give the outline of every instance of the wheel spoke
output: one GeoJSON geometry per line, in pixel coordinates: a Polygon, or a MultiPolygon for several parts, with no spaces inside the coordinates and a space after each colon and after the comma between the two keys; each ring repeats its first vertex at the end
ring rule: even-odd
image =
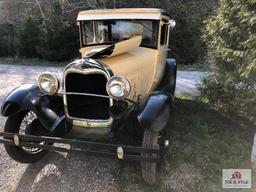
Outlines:
{"type": "MultiPolygon", "coordinates": [[[[35,113],[31,111],[29,111],[23,119],[20,126],[19,134],[24,135],[26,135],[26,128],[27,130],[29,126],[35,119],[36,121],[37,117],[35,113]]],[[[33,154],[38,153],[42,151],[42,149],[30,147],[22,147],[22,149],[28,153],[33,154]]],[[[41,142],[40,144],[45,144],[45,142],[41,142]]]]}

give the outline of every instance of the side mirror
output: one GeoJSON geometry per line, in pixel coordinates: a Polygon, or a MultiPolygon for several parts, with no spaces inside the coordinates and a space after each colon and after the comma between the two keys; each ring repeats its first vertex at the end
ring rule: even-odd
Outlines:
{"type": "Polygon", "coordinates": [[[171,29],[173,29],[176,25],[176,21],[174,19],[170,19],[168,23],[169,24],[171,29]]]}

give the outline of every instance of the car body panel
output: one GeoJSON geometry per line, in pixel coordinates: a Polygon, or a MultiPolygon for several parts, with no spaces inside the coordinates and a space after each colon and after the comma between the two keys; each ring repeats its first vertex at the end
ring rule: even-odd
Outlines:
{"type": "Polygon", "coordinates": [[[32,104],[35,100],[34,94],[40,97],[40,96],[44,95],[43,94],[36,85],[30,84],[26,85],[25,85],[18,87],[11,92],[9,94],[4,100],[1,107],[1,115],[5,117],[12,115],[19,112],[23,110],[26,110],[31,108],[32,104]]]}
{"type": "MultiPolygon", "coordinates": [[[[113,71],[114,75],[121,75],[125,77],[129,80],[132,89],[130,94],[128,98],[132,100],[137,101],[139,97],[144,97],[148,95],[152,91],[156,88],[160,81],[163,76],[167,54],[168,49],[167,46],[162,46],[159,50],[142,47],[138,47],[138,41],[136,38],[135,41],[129,41],[123,42],[121,46],[118,46],[119,49],[116,52],[115,49],[111,55],[105,58],[96,59],[98,60],[106,65],[113,71]]],[[[107,46],[92,46],[80,49],[83,56],[83,52],[90,52],[89,49],[95,49],[99,48],[101,50],[107,46]]]]}
{"type": "Polygon", "coordinates": [[[111,47],[113,47],[113,49],[107,54],[104,55],[104,57],[111,57],[127,52],[136,48],[140,46],[142,39],[142,37],[140,36],[135,36],[131,38],[130,39],[119,42],[112,45],[98,45],[94,46],[82,47],[80,50],[80,52],[83,58],[94,57],[94,54],[100,53],[102,51],[111,47]]]}
{"type": "Polygon", "coordinates": [[[160,92],[152,92],[149,97],[143,101],[140,105],[140,109],[138,113],[138,120],[142,129],[150,129],[156,132],[161,132],[165,127],[169,119],[170,111],[170,99],[171,99],[167,94],[160,92]]]}
{"type": "Polygon", "coordinates": [[[130,94],[128,98],[137,101],[139,97],[144,97],[150,93],[155,87],[154,83],[156,79],[155,75],[147,75],[156,73],[156,68],[162,63],[158,63],[158,52],[152,49],[139,47],[128,52],[112,57],[100,59],[98,60],[110,67],[115,75],[121,75],[125,77],[129,80],[132,89],[130,94]]]}

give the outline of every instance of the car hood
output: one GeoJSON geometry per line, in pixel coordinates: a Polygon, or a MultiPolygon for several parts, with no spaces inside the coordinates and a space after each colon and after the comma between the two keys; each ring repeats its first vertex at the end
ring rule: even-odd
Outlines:
{"type": "Polygon", "coordinates": [[[140,45],[142,41],[142,36],[135,36],[127,40],[121,41],[117,43],[110,45],[104,45],[85,47],[80,50],[80,53],[81,51],[83,57],[90,58],[94,58],[94,59],[98,58],[102,58],[111,57],[124,53],[132,50],[140,46],[140,45]]]}
{"type": "MultiPolygon", "coordinates": [[[[88,58],[74,61],[65,68],[65,73],[66,73],[72,70],[77,71],[92,71],[96,69],[104,71],[109,77],[116,76],[122,76],[126,78],[129,82],[131,86],[131,91],[128,97],[128,99],[135,101],[149,94],[156,86],[158,82],[158,79],[160,79],[164,70],[163,66],[159,65],[158,58],[159,51],[158,50],[142,47],[138,47],[123,53],[114,56],[110,54],[109,56],[98,58],[88,58]]],[[[112,54],[116,53],[114,50],[112,54]]],[[[106,52],[103,54],[106,55],[106,52]]]]}

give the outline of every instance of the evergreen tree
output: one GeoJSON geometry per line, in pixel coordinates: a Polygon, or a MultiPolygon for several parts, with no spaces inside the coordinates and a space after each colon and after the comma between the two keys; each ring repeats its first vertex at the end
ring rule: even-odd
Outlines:
{"type": "Polygon", "coordinates": [[[210,64],[214,73],[204,81],[205,85],[205,89],[203,89],[203,94],[208,97],[209,101],[223,107],[228,110],[238,110],[255,117],[256,115],[256,36],[256,0],[222,0],[216,16],[212,17],[208,22],[205,36],[208,43],[210,60],[210,64]]]}
{"type": "Polygon", "coordinates": [[[70,24],[65,16],[63,12],[62,1],[58,0],[54,0],[52,3],[51,8],[44,19],[43,23],[41,26],[41,32],[40,45],[37,50],[41,57],[48,60],[57,61],[65,61],[73,58],[73,57],[78,55],[79,45],[79,40],[78,29],[74,24],[70,24]]]}
{"type": "Polygon", "coordinates": [[[33,15],[31,10],[27,10],[29,11],[26,11],[24,16],[21,22],[19,29],[19,34],[18,32],[19,38],[18,36],[19,41],[18,50],[19,56],[27,58],[36,57],[38,57],[37,51],[38,43],[39,45],[40,29],[40,22],[38,18],[37,18],[33,15]]]}
{"type": "Polygon", "coordinates": [[[4,24],[0,24],[0,57],[12,57],[16,55],[17,51],[17,34],[16,30],[17,30],[15,26],[9,23],[2,23],[4,24]]]}

